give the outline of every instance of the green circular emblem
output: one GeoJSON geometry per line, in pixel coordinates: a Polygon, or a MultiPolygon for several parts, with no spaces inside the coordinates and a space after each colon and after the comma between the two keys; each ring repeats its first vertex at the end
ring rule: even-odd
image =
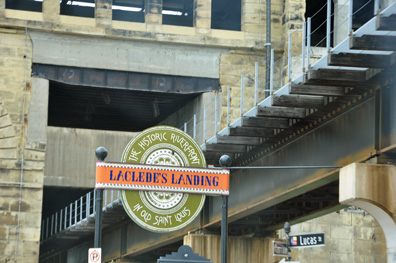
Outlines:
{"type": "MultiPolygon", "coordinates": [[[[146,229],[155,232],[171,232],[183,228],[194,220],[200,212],[203,206],[205,199],[205,195],[164,192],[138,191],[127,191],[123,190],[121,193],[121,199],[125,210],[134,222],[146,229]]],[[[122,162],[161,165],[199,167],[206,167],[206,163],[205,158],[199,146],[189,135],[178,129],[167,126],[158,126],[145,130],[132,139],[128,144],[125,149],[122,156],[122,162]]]]}

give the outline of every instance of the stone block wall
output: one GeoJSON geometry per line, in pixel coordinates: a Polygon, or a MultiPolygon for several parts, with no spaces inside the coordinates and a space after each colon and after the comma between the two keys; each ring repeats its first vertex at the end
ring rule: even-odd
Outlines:
{"type": "Polygon", "coordinates": [[[31,86],[30,84],[31,52],[32,48],[30,38],[18,30],[0,29],[0,163],[0,262],[38,262],[38,257],[40,234],[43,185],[43,174],[45,151],[45,144],[27,139],[27,128],[29,121],[27,117],[31,86]]]}
{"type": "Polygon", "coordinates": [[[347,212],[343,210],[333,213],[292,226],[290,235],[295,235],[307,233],[311,233],[324,232],[325,236],[325,246],[306,248],[296,248],[292,249],[292,260],[302,262],[300,263],[309,262],[323,263],[342,262],[370,262],[375,263],[386,262],[386,248],[385,237],[382,229],[374,218],[362,210],[348,209],[347,212]]]}

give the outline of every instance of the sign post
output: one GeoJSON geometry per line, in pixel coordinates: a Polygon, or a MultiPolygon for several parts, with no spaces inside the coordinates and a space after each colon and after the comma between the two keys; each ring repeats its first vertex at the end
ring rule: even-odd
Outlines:
{"type": "MultiPolygon", "coordinates": [[[[102,214],[103,193],[103,189],[95,188],[95,201],[94,199],[95,205],[95,223],[94,242],[94,246],[95,248],[99,248],[101,247],[102,225],[102,219],[101,212],[102,214]]],[[[104,161],[104,160],[107,156],[107,149],[103,147],[98,147],[95,152],[98,161],[104,161]]]]}

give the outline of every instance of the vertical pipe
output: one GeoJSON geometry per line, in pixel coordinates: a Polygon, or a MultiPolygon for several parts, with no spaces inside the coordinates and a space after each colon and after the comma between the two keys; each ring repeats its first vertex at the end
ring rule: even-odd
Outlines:
{"type": "Polygon", "coordinates": [[[56,212],[55,215],[55,235],[58,231],[58,212],[56,212]]]}
{"type": "Polygon", "coordinates": [[[73,203],[70,204],[69,220],[69,227],[71,227],[72,223],[72,214],[73,210],[72,207],[73,203]]]}
{"type": "Polygon", "coordinates": [[[96,193],[96,198],[94,202],[96,203],[95,208],[96,206],[95,217],[95,221],[94,248],[100,248],[101,244],[102,226],[101,217],[102,211],[103,193],[103,189],[95,189],[96,193]]]}
{"type": "Polygon", "coordinates": [[[305,71],[305,55],[306,51],[305,49],[306,45],[305,47],[306,33],[306,22],[304,22],[303,24],[303,28],[302,45],[302,72],[304,75],[305,71]]]}
{"type": "Polygon", "coordinates": [[[113,203],[114,199],[113,194],[114,196],[114,190],[111,190],[111,199],[110,197],[111,203],[110,202],[111,206],[112,207],[113,207],[113,203]]]}
{"type": "Polygon", "coordinates": [[[229,127],[230,123],[230,104],[231,102],[230,95],[231,97],[230,92],[230,86],[228,86],[227,89],[227,127],[229,127]]]}
{"type": "Polygon", "coordinates": [[[292,79],[291,74],[291,65],[292,63],[291,64],[292,57],[291,53],[292,49],[291,44],[292,46],[292,40],[291,33],[289,33],[288,38],[288,82],[290,83],[292,79]]]}
{"type": "Polygon", "coordinates": [[[77,220],[78,210],[78,200],[76,200],[75,203],[75,217],[74,224],[77,224],[77,220]]]}
{"type": "Polygon", "coordinates": [[[243,92],[244,94],[244,75],[241,75],[241,96],[240,100],[241,98],[240,107],[240,116],[243,117],[243,105],[244,99],[243,94],[244,96],[243,92]]]}
{"type": "Polygon", "coordinates": [[[311,66],[310,63],[310,57],[311,41],[311,17],[308,18],[307,27],[307,69],[309,70],[311,66]]]}
{"type": "Polygon", "coordinates": [[[62,229],[66,230],[67,228],[67,208],[68,208],[66,205],[65,209],[65,213],[64,224],[64,228],[62,229]]]}
{"type": "Polygon", "coordinates": [[[218,95],[216,91],[215,100],[215,135],[217,135],[218,131],[217,125],[218,119],[218,95]]]}
{"type": "MultiPolygon", "coordinates": [[[[96,193],[97,191],[95,203],[96,202],[95,224],[94,237],[94,248],[100,248],[101,246],[102,234],[102,215],[103,193],[103,189],[99,189],[95,188],[96,193]]],[[[96,158],[97,156],[98,161],[104,161],[107,156],[107,149],[103,147],[98,147],[95,152],[96,158]]]]}
{"type": "Polygon", "coordinates": [[[269,74],[270,74],[270,63],[271,41],[271,0],[267,0],[266,7],[266,55],[266,83],[265,87],[266,91],[265,93],[265,97],[267,97],[271,94],[269,94],[270,78],[269,74]]]}
{"type": "Polygon", "coordinates": [[[353,20],[353,0],[349,0],[349,6],[348,23],[348,31],[351,36],[352,36],[352,32],[353,28],[352,30],[353,20]]]}
{"type": "Polygon", "coordinates": [[[197,126],[196,128],[197,124],[197,121],[196,114],[194,114],[193,125],[194,129],[193,127],[193,139],[196,140],[196,130],[197,126]]]}
{"type": "Polygon", "coordinates": [[[327,17],[326,26],[327,24],[326,31],[326,45],[327,53],[331,52],[330,51],[331,29],[331,0],[327,0],[327,17]]]}
{"type": "Polygon", "coordinates": [[[60,217],[59,230],[62,231],[63,221],[63,209],[61,209],[60,213],[60,217]]]}
{"type": "Polygon", "coordinates": [[[207,109],[205,104],[204,109],[204,115],[203,130],[203,140],[205,144],[206,142],[206,129],[207,113],[207,109]]]}
{"type": "Polygon", "coordinates": [[[54,213],[51,217],[51,237],[53,235],[54,231],[54,213]]]}
{"type": "Polygon", "coordinates": [[[104,198],[102,204],[103,205],[104,203],[104,209],[106,212],[107,208],[106,210],[107,206],[107,199],[108,191],[106,190],[104,190],[104,198]]]}
{"type": "Polygon", "coordinates": [[[258,62],[255,62],[255,106],[257,106],[258,100],[258,62]]]}
{"type": "Polygon", "coordinates": [[[184,126],[184,132],[187,133],[187,123],[185,121],[184,126]]]}
{"type": "Polygon", "coordinates": [[[274,49],[271,49],[271,59],[270,76],[270,95],[273,95],[273,85],[274,69],[273,71],[274,65],[274,49]]]}
{"type": "Polygon", "coordinates": [[[46,238],[48,238],[49,234],[49,217],[47,217],[46,224],[46,238]]]}
{"type": "Polygon", "coordinates": [[[82,221],[83,217],[83,195],[80,199],[80,221],[82,221]]]}
{"type": "Polygon", "coordinates": [[[91,197],[90,199],[91,193],[92,192],[88,192],[86,196],[86,217],[87,221],[90,214],[90,203],[91,197]]]}
{"type": "Polygon", "coordinates": [[[96,201],[95,203],[96,197],[96,192],[94,189],[93,194],[93,213],[96,213],[96,201]]]}
{"type": "Polygon", "coordinates": [[[228,227],[228,196],[222,196],[222,211],[221,230],[221,263],[227,263],[227,255],[228,227]]]}

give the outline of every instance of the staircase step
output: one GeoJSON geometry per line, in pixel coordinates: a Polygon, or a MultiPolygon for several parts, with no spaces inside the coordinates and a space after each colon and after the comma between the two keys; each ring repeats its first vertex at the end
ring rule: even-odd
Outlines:
{"type": "Polygon", "coordinates": [[[289,127],[289,125],[288,120],[283,118],[263,117],[244,117],[243,120],[243,126],[246,127],[254,127],[273,128],[285,128],[289,127]]]}
{"type": "Polygon", "coordinates": [[[365,35],[361,37],[352,37],[350,43],[351,41],[350,45],[351,49],[370,50],[394,51],[396,51],[396,36],[389,36],[369,35],[365,35]]]}
{"type": "Polygon", "coordinates": [[[273,96],[272,99],[272,105],[277,106],[289,107],[306,108],[319,108],[323,107],[324,103],[324,97],[322,96],[318,96],[298,95],[283,95],[279,96],[273,96]]]}
{"type": "Polygon", "coordinates": [[[315,84],[336,86],[340,85],[341,86],[349,86],[353,85],[357,83],[364,83],[381,71],[377,69],[368,68],[370,69],[355,70],[324,68],[317,70],[312,70],[308,71],[307,80],[307,84],[315,84]]]}
{"type": "Polygon", "coordinates": [[[224,152],[239,153],[246,152],[247,150],[247,146],[243,145],[224,144],[220,144],[216,143],[218,144],[207,144],[206,147],[206,152],[224,152]]]}
{"type": "Polygon", "coordinates": [[[273,106],[271,107],[259,107],[258,109],[257,116],[262,117],[270,117],[287,118],[291,118],[296,119],[303,118],[307,115],[305,109],[289,107],[279,107],[273,106]]]}
{"type": "Polygon", "coordinates": [[[295,84],[291,84],[289,92],[291,94],[309,95],[330,96],[344,96],[345,94],[345,89],[344,87],[336,86],[329,86],[313,85],[295,84]]]}
{"type": "Polygon", "coordinates": [[[396,15],[392,15],[388,17],[381,16],[377,18],[377,30],[395,31],[396,31],[396,15]]]}
{"type": "Polygon", "coordinates": [[[250,145],[259,145],[260,143],[260,137],[253,137],[235,136],[217,136],[217,142],[221,144],[231,144],[250,145]]]}
{"type": "Polygon", "coordinates": [[[237,127],[235,128],[230,128],[230,136],[237,136],[264,137],[268,137],[273,136],[273,129],[269,128],[265,128],[245,127],[237,127]]]}
{"type": "Polygon", "coordinates": [[[329,65],[334,66],[345,66],[356,67],[379,68],[383,68],[388,67],[395,63],[396,59],[396,52],[388,55],[384,54],[369,54],[347,53],[339,53],[337,54],[331,54],[329,60],[329,65]]]}

